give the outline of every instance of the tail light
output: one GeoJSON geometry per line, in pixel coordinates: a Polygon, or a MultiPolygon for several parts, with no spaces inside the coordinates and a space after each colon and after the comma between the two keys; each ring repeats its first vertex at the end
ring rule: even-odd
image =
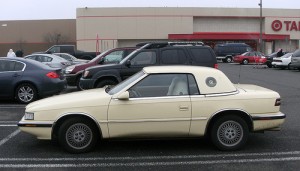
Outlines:
{"type": "Polygon", "coordinates": [[[280,106],[281,104],[281,99],[279,97],[277,100],[276,98],[275,105],[276,106],[280,106]]]}
{"type": "Polygon", "coordinates": [[[46,76],[49,78],[56,79],[54,78],[59,78],[59,74],[57,74],[57,73],[52,71],[52,72],[47,73],[46,76]]]}
{"type": "Polygon", "coordinates": [[[217,69],[218,69],[218,64],[214,64],[214,68],[217,69]]]}

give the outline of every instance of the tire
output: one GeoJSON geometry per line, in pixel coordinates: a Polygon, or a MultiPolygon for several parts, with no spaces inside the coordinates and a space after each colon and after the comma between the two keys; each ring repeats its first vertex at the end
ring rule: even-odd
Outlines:
{"type": "Polygon", "coordinates": [[[288,70],[291,70],[292,68],[290,66],[291,63],[289,63],[287,67],[288,70]]]}
{"type": "Polygon", "coordinates": [[[214,121],[210,134],[211,132],[211,139],[214,144],[219,150],[226,151],[237,150],[243,147],[248,139],[249,131],[247,124],[243,119],[237,116],[232,115],[228,115],[220,118],[215,122],[214,121]]]}
{"type": "Polygon", "coordinates": [[[31,84],[27,83],[22,83],[24,84],[21,84],[16,88],[15,93],[15,98],[16,98],[18,102],[25,104],[30,103],[36,100],[37,98],[37,91],[35,87],[31,84]]]}
{"type": "Polygon", "coordinates": [[[102,87],[110,85],[114,85],[118,84],[114,81],[109,79],[101,81],[98,83],[97,83],[95,88],[104,88],[102,87]]]}
{"type": "Polygon", "coordinates": [[[58,134],[58,140],[60,145],[67,151],[71,153],[83,153],[88,152],[94,149],[99,138],[99,133],[98,133],[96,125],[90,121],[86,119],[84,119],[80,117],[76,117],[67,120],[63,123],[59,129],[58,134]]]}
{"type": "Polygon", "coordinates": [[[243,65],[246,65],[250,62],[246,59],[244,59],[242,62],[243,65]]]}
{"type": "Polygon", "coordinates": [[[269,62],[267,62],[266,65],[270,68],[272,68],[272,64],[269,62]]]}
{"type": "Polygon", "coordinates": [[[77,90],[82,91],[83,89],[80,85],[80,77],[82,76],[79,76],[76,80],[76,84],[77,90]]]}
{"type": "Polygon", "coordinates": [[[231,63],[232,61],[232,57],[226,57],[225,61],[226,59],[226,63],[231,63]]]}

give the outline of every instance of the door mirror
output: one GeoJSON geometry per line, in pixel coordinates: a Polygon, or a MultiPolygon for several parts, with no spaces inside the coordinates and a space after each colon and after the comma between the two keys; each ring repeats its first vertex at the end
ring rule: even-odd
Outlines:
{"type": "Polygon", "coordinates": [[[106,57],[102,57],[99,61],[98,64],[103,64],[104,62],[104,58],[106,57]]]}
{"type": "Polygon", "coordinates": [[[131,65],[131,60],[127,60],[125,65],[128,67],[132,66],[131,65]]]}
{"type": "Polygon", "coordinates": [[[122,100],[129,100],[129,93],[130,92],[126,91],[122,93],[117,97],[117,99],[122,100]]]}

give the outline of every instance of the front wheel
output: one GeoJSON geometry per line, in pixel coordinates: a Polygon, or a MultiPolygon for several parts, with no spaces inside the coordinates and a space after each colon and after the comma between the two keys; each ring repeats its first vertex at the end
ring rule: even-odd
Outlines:
{"type": "Polygon", "coordinates": [[[97,128],[94,123],[86,119],[83,119],[79,117],[75,117],[77,118],[72,118],[67,120],[63,123],[59,129],[58,136],[59,144],[67,151],[71,153],[82,153],[90,151],[94,148],[96,144],[99,137],[98,133],[97,128]]]}
{"type": "Polygon", "coordinates": [[[230,57],[226,57],[226,61],[227,63],[231,63],[232,62],[232,58],[230,57]]]}
{"type": "Polygon", "coordinates": [[[102,88],[106,86],[113,86],[117,84],[115,81],[111,80],[107,79],[109,80],[104,80],[99,82],[99,83],[96,84],[96,88],[102,88]]]}
{"type": "Polygon", "coordinates": [[[246,59],[244,59],[242,62],[243,65],[246,65],[250,62],[246,59]]]}
{"type": "Polygon", "coordinates": [[[224,151],[235,150],[237,150],[244,146],[248,138],[249,130],[246,122],[241,118],[237,116],[231,115],[227,116],[225,116],[220,118],[216,121],[212,127],[211,132],[211,137],[212,141],[217,148],[224,151]]]}

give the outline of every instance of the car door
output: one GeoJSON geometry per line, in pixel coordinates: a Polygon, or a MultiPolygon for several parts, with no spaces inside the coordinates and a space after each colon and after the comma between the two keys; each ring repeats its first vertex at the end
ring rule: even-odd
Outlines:
{"type": "Polygon", "coordinates": [[[120,72],[120,75],[122,79],[123,80],[138,72],[147,66],[156,65],[157,63],[157,51],[155,50],[142,50],[138,52],[127,61],[123,64],[120,72]]]}
{"type": "Polygon", "coordinates": [[[1,60],[0,63],[0,83],[1,81],[0,88],[0,96],[1,98],[6,97],[13,97],[14,95],[14,89],[17,82],[22,78],[23,72],[25,68],[25,64],[17,61],[11,60],[1,60]]]}
{"type": "Polygon", "coordinates": [[[124,100],[112,99],[109,106],[108,115],[108,124],[110,137],[159,137],[188,136],[189,132],[191,116],[191,103],[187,86],[188,86],[187,75],[185,74],[152,74],[143,79],[132,87],[128,89],[129,95],[129,100],[124,100]]]}

